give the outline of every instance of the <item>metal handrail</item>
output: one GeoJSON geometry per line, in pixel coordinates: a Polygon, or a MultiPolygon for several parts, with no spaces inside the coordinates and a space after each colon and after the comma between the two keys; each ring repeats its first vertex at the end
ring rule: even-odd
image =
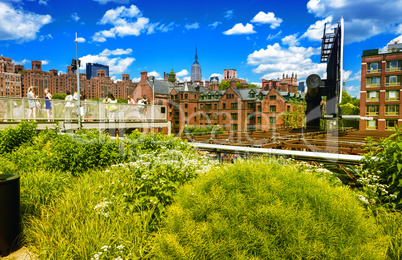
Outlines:
{"type": "MultiPolygon", "coordinates": [[[[78,101],[71,101],[52,99],[53,100],[42,99],[14,98],[4,97],[0,97],[0,121],[20,121],[28,118],[29,109],[29,104],[34,105],[36,116],[34,119],[32,114],[30,119],[40,120],[61,121],[73,121],[78,120],[78,101]]],[[[152,109],[155,108],[155,121],[167,121],[167,107],[163,105],[148,105],[134,104],[108,103],[88,101],[81,101],[81,107],[80,111],[81,115],[85,121],[151,121],[152,109]]]]}

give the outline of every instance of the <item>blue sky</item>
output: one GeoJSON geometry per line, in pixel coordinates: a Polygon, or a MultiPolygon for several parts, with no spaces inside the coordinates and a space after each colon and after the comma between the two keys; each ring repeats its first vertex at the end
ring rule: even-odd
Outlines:
{"type": "Polygon", "coordinates": [[[78,56],[84,62],[94,62],[109,65],[112,78],[116,80],[121,79],[123,73],[129,73],[132,79],[139,80],[140,72],[145,70],[157,77],[163,77],[163,73],[174,70],[181,81],[189,80],[196,46],[204,80],[213,75],[222,76],[224,69],[236,69],[239,77],[251,83],[261,83],[261,79],[274,79],[293,72],[298,74],[298,79],[302,81],[310,74],[316,73],[325,78],[325,64],[319,63],[322,32],[324,24],[334,25],[344,16],[345,22],[344,68],[347,90],[352,96],[359,96],[361,57],[362,51],[368,49],[383,48],[392,41],[402,40],[402,1],[390,0],[381,1],[375,0],[292,0],[274,1],[260,0],[204,1],[116,0],[24,0],[0,0],[0,54],[11,59],[29,69],[31,60],[43,60],[43,70],[56,69],[66,74],[66,67],[75,56],[75,33],[79,33],[78,56]]]}

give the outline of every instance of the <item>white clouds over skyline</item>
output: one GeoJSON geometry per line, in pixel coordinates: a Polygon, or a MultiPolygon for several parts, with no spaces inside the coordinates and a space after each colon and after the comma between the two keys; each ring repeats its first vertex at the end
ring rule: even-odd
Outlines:
{"type": "Polygon", "coordinates": [[[247,63],[249,65],[254,65],[258,68],[253,69],[253,73],[262,74],[264,79],[273,79],[282,77],[283,73],[288,74],[297,73],[299,80],[305,79],[309,75],[314,73],[323,76],[326,69],[326,64],[320,63],[314,63],[311,58],[312,56],[321,54],[319,48],[306,47],[298,47],[292,46],[288,48],[283,48],[277,42],[273,45],[268,45],[266,49],[261,49],[252,53],[248,56],[247,63]]]}
{"type": "Polygon", "coordinates": [[[132,49],[127,49],[125,50],[121,49],[111,50],[105,49],[100,53],[96,55],[92,55],[90,54],[79,58],[81,61],[81,65],[80,70],[85,70],[86,63],[98,63],[109,66],[109,71],[111,75],[117,76],[121,76],[121,74],[126,73],[128,69],[127,69],[136,59],[132,57],[123,58],[117,57],[110,58],[110,56],[117,56],[127,54],[131,54],[132,49]]]}
{"type": "Polygon", "coordinates": [[[237,23],[233,28],[228,30],[224,32],[223,33],[223,34],[228,35],[233,35],[248,34],[252,34],[257,32],[255,31],[253,25],[248,23],[245,26],[241,23],[237,23]]]}
{"type": "Polygon", "coordinates": [[[344,0],[340,1],[326,0],[310,0],[307,4],[308,11],[317,17],[324,18],[332,17],[334,22],[338,22],[342,16],[345,20],[345,43],[359,42],[367,39],[373,36],[383,33],[398,33],[402,22],[402,17],[400,14],[402,11],[402,1],[388,1],[366,0],[344,0]]]}
{"type": "Polygon", "coordinates": [[[197,22],[190,24],[185,24],[185,29],[189,30],[194,29],[199,29],[200,27],[199,23],[197,22]]]}
{"type": "Polygon", "coordinates": [[[260,11],[251,21],[251,22],[261,24],[270,24],[270,28],[273,29],[279,27],[283,20],[280,18],[275,17],[275,15],[273,12],[269,12],[265,13],[262,11],[260,11]]]}
{"type": "Polygon", "coordinates": [[[36,39],[39,32],[43,26],[52,22],[52,17],[49,15],[42,15],[27,11],[20,8],[16,9],[11,5],[4,3],[0,2],[0,40],[16,40],[22,42],[31,41],[36,39]]]}
{"type": "Polygon", "coordinates": [[[143,17],[142,13],[135,4],[128,7],[122,6],[106,11],[101,19],[98,24],[101,25],[113,25],[112,29],[96,32],[92,37],[93,41],[98,42],[105,42],[108,38],[112,38],[130,36],[138,36],[144,33],[150,34],[155,33],[156,30],[163,32],[167,32],[174,29],[176,23],[172,22],[169,25],[157,23],[151,23],[149,18],[143,17]]]}

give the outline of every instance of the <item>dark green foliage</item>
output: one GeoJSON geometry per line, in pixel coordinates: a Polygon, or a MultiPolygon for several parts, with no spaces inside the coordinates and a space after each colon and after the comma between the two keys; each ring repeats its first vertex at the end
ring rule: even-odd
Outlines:
{"type": "Polygon", "coordinates": [[[386,238],[381,235],[373,217],[368,216],[364,209],[359,203],[352,192],[342,187],[335,187],[311,174],[291,165],[280,165],[275,161],[271,162],[254,160],[241,162],[218,169],[194,180],[192,184],[180,187],[175,203],[167,209],[167,216],[163,230],[156,237],[151,255],[156,259],[384,259],[385,254],[386,238]]]}
{"type": "Polygon", "coordinates": [[[62,93],[57,93],[52,95],[52,99],[54,99],[65,100],[65,99],[67,95],[68,94],[62,93]]]}
{"type": "Polygon", "coordinates": [[[198,136],[211,135],[211,136],[215,134],[222,134],[224,131],[221,127],[215,126],[198,127],[194,126],[187,126],[183,128],[182,136],[186,137],[187,136],[198,136]]]}
{"type": "Polygon", "coordinates": [[[119,103],[128,104],[128,100],[126,99],[121,98],[117,98],[117,103],[119,103]]]}
{"type": "Polygon", "coordinates": [[[36,124],[24,121],[20,123],[14,128],[10,126],[4,130],[0,131],[0,154],[9,153],[16,149],[20,146],[25,143],[29,143],[36,134],[36,124]]]}
{"type": "Polygon", "coordinates": [[[402,209],[402,138],[401,129],[396,127],[396,132],[388,137],[384,138],[377,142],[369,138],[365,151],[368,153],[365,153],[363,161],[363,170],[359,181],[364,185],[363,187],[374,203],[379,203],[383,206],[399,209],[402,209]]]}

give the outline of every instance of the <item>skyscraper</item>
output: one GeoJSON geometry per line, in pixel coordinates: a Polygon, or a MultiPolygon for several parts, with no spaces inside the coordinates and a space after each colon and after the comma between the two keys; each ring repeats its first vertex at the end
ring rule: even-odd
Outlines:
{"type": "Polygon", "coordinates": [[[197,49],[196,47],[195,61],[192,66],[191,71],[191,81],[193,82],[197,81],[201,81],[202,79],[200,63],[199,65],[198,60],[197,49]]]}
{"type": "Polygon", "coordinates": [[[88,80],[93,77],[97,77],[97,71],[100,70],[104,70],[105,72],[105,76],[109,77],[109,66],[95,63],[87,63],[86,66],[86,76],[88,80]]]}

